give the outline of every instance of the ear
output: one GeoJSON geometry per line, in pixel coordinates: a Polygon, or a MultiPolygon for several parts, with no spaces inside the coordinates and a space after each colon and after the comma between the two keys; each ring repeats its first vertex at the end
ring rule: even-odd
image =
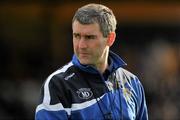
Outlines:
{"type": "Polygon", "coordinates": [[[114,42],[116,37],[116,33],[115,32],[111,32],[111,34],[110,32],[107,38],[107,44],[110,48],[112,46],[114,42]]]}

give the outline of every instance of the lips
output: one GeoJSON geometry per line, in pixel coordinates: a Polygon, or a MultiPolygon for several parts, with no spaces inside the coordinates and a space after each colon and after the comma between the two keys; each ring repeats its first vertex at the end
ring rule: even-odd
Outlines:
{"type": "Polygon", "coordinates": [[[88,55],[89,53],[82,52],[78,53],[81,54],[88,55]]]}
{"type": "Polygon", "coordinates": [[[86,52],[81,52],[80,51],[79,56],[84,57],[88,57],[90,54],[86,52]]]}
{"type": "Polygon", "coordinates": [[[86,53],[79,53],[79,55],[84,56],[88,56],[90,54],[86,53]]]}

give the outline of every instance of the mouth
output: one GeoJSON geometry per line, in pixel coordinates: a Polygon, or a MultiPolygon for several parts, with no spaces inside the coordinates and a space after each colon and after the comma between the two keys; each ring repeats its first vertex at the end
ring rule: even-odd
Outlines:
{"type": "Polygon", "coordinates": [[[89,53],[85,52],[81,52],[80,51],[79,56],[84,57],[86,57],[90,55],[89,53]]]}
{"type": "Polygon", "coordinates": [[[84,56],[88,56],[90,54],[86,53],[79,53],[79,55],[84,56]]]}

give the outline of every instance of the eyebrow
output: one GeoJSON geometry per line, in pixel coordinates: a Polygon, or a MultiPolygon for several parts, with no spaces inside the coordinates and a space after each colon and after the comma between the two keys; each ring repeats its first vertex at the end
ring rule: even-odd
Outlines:
{"type": "Polygon", "coordinates": [[[88,38],[92,38],[90,39],[94,38],[92,39],[97,38],[97,35],[86,35],[83,37],[88,38]]]}
{"type": "MultiPolygon", "coordinates": [[[[96,38],[98,36],[94,34],[86,34],[82,36],[87,37],[91,37],[96,38]]],[[[80,35],[80,33],[73,33],[73,35],[80,35]]]]}
{"type": "Polygon", "coordinates": [[[73,33],[73,35],[81,35],[78,33],[73,33]]]}

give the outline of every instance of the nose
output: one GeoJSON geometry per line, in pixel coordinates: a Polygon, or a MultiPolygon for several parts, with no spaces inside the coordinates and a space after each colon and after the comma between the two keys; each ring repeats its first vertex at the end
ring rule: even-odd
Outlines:
{"type": "Polygon", "coordinates": [[[79,41],[79,48],[83,49],[81,48],[87,48],[87,44],[86,40],[82,37],[79,41]]]}

